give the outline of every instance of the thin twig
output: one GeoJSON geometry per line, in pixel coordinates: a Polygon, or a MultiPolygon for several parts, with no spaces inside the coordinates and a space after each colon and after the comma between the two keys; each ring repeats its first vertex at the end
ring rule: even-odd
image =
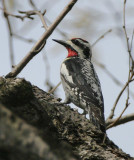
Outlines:
{"type": "Polygon", "coordinates": [[[119,81],[107,68],[104,64],[99,62],[94,58],[94,60],[95,64],[99,66],[112,80],[118,85],[123,86],[124,84],[119,81]]]}
{"type": "Polygon", "coordinates": [[[111,112],[109,116],[106,121],[106,122],[113,118],[115,109],[118,102],[121,96],[126,88],[129,84],[129,83],[133,81],[131,81],[133,77],[133,73],[130,78],[126,83],[120,92],[114,104],[112,110],[111,108],[111,112]]]}
{"type": "Polygon", "coordinates": [[[29,16],[37,14],[40,18],[45,29],[46,29],[47,31],[48,27],[44,19],[44,14],[46,13],[46,9],[42,14],[40,11],[36,10],[31,10],[33,11],[19,11],[19,13],[24,14],[26,14],[27,17],[31,17],[29,16]]]}
{"type": "Polygon", "coordinates": [[[21,61],[19,64],[14,67],[12,71],[5,76],[7,78],[9,78],[17,76],[21,71],[33,57],[37,54],[38,54],[39,48],[43,48],[40,46],[44,46],[48,37],[49,37],[57,26],[62,20],[65,16],[72,8],[74,5],[78,0],[71,0],[69,4],[65,7],[61,13],[57,18],[55,21],[42,36],[36,43],[29,52],[21,61]]]}
{"type": "Polygon", "coordinates": [[[126,102],[126,106],[128,106],[129,94],[129,84],[131,81],[134,75],[134,73],[132,73],[132,75],[131,73],[130,64],[130,58],[132,62],[132,69],[134,64],[133,59],[131,53],[133,39],[133,35],[132,34],[131,44],[129,47],[129,39],[127,34],[126,25],[126,16],[125,18],[126,14],[126,0],[124,0],[123,15],[123,27],[126,39],[127,47],[129,55],[129,71],[128,80],[127,82],[119,94],[116,100],[109,116],[106,121],[108,121],[113,118],[115,109],[120,98],[122,94],[126,88],[127,86],[128,90],[127,98],[126,102]],[[130,75],[131,74],[131,77],[130,75]]]}
{"type": "Polygon", "coordinates": [[[91,46],[93,47],[102,39],[109,33],[112,32],[112,29],[110,29],[107,31],[96,40],[91,46]]]}
{"type": "MultiPolygon", "coordinates": [[[[133,46],[133,42],[134,34],[134,30],[133,28],[132,38],[131,39],[130,50],[132,53],[133,46]]],[[[130,69],[131,70],[129,71],[134,73],[134,63],[133,61],[130,69]]],[[[129,58],[129,67],[130,65],[130,56],[129,58]]]]}
{"type": "Polygon", "coordinates": [[[34,9],[37,10],[38,10],[36,6],[32,0],[29,0],[29,2],[34,9]]]}
{"type": "Polygon", "coordinates": [[[59,82],[54,88],[49,91],[50,95],[51,94],[60,86],[61,82],[59,82]]]}
{"type": "MultiPolygon", "coordinates": [[[[122,87],[125,85],[115,77],[107,68],[104,64],[99,62],[94,58],[94,60],[95,64],[99,66],[109,77],[113,80],[115,84],[121,86],[122,87]]],[[[132,97],[133,96],[134,98],[134,93],[131,91],[129,91],[132,97]]]]}
{"type": "MultiPolygon", "coordinates": [[[[110,128],[116,124],[119,120],[125,111],[128,107],[129,105],[129,101],[128,103],[129,99],[129,87],[130,81],[133,77],[133,73],[132,76],[131,74],[130,61],[131,59],[133,64],[133,59],[131,55],[132,44],[133,40],[133,33],[132,36],[130,47],[129,46],[129,39],[127,35],[126,25],[125,14],[126,16],[125,12],[126,0],[124,0],[123,16],[123,18],[124,26],[123,26],[126,39],[128,52],[129,54],[129,66],[128,81],[127,86],[128,90],[127,91],[127,95],[126,104],[124,109],[118,118],[111,124],[106,128],[110,128]],[[130,74],[131,76],[130,78],[130,74]]],[[[113,109],[114,109],[111,117],[108,118],[111,118],[114,114],[114,112],[116,105],[113,107],[113,109]]],[[[117,104],[118,101],[120,97],[118,98],[117,99],[116,104],[117,104]]]]}
{"type": "MultiPolygon", "coordinates": [[[[126,123],[134,120],[134,113],[131,114],[123,116],[112,126],[108,128],[107,129],[117,126],[121,124],[125,124],[126,123]]],[[[106,121],[106,126],[110,126],[112,123],[116,121],[116,119],[113,119],[109,120],[107,123],[106,121]]]]}
{"type": "Polygon", "coordinates": [[[130,49],[132,52],[133,42],[134,34],[134,30],[133,28],[132,38],[131,39],[130,49]]]}
{"type": "Polygon", "coordinates": [[[7,22],[7,24],[9,32],[9,45],[10,55],[11,65],[11,69],[13,65],[14,67],[14,58],[13,45],[12,33],[12,29],[10,20],[8,16],[6,7],[5,2],[5,0],[2,0],[4,10],[3,8],[3,11],[4,15],[7,22]]]}
{"type": "Polygon", "coordinates": [[[107,125],[107,129],[108,129],[114,126],[121,118],[123,114],[128,107],[129,106],[128,101],[128,99],[127,99],[125,107],[118,118],[116,119],[115,120],[113,123],[108,126],[107,125]]]}
{"type": "MultiPolygon", "coordinates": [[[[54,30],[60,33],[65,39],[68,39],[69,38],[67,34],[67,33],[64,32],[59,29],[58,28],[58,27],[54,30]]],[[[38,9],[35,4],[32,0],[29,0],[30,3],[34,10],[38,10],[38,9]]],[[[46,22],[50,25],[53,23],[46,17],[45,16],[46,22]]],[[[46,3],[47,3],[47,2],[46,1],[46,3]]]]}
{"type": "Polygon", "coordinates": [[[21,19],[22,21],[26,18],[32,19],[33,21],[34,18],[30,16],[32,15],[26,16],[28,15],[22,16],[13,14],[8,12],[4,7],[2,8],[0,7],[1,10],[3,10],[3,13],[4,11],[7,15],[12,17],[21,19]]]}
{"type": "Polygon", "coordinates": [[[46,74],[45,79],[45,84],[48,88],[48,91],[52,89],[53,87],[53,86],[50,82],[50,67],[49,62],[46,55],[47,55],[45,49],[43,49],[42,52],[43,60],[45,67],[44,66],[45,72],[45,76],[46,74]]]}
{"type": "MultiPolygon", "coordinates": [[[[68,34],[64,32],[57,27],[56,30],[60,35],[66,39],[70,39],[69,38],[68,34]]],[[[50,26],[51,22],[47,17],[45,17],[48,24],[49,24],[50,26]]]]}
{"type": "Polygon", "coordinates": [[[34,39],[30,39],[29,37],[29,39],[21,36],[17,34],[13,33],[13,35],[14,37],[19,39],[25,42],[33,43],[36,42],[34,39]]]}
{"type": "MultiPolygon", "coordinates": [[[[123,27],[126,39],[127,46],[128,52],[132,62],[132,65],[134,65],[134,61],[132,55],[131,54],[131,50],[129,44],[129,38],[127,34],[126,25],[126,0],[124,0],[123,14],[123,27]]],[[[133,67],[134,69],[134,66],[133,67]]]]}

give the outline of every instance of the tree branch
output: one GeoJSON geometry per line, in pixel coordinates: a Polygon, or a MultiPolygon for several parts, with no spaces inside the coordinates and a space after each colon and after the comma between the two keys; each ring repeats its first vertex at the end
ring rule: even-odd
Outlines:
{"type": "Polygon", "coordinates": [[[117,124],[115,123],[119,123],[118,122],[121,118],[123,114],[128,107],[129,106],[128,101],[128,100],[127,98],[125,107],[118,118],[116,118],[114,122],[108,126],[107,125],[107,129],[111,128],[117,124]]]}
{"type": "Polygon", "coordinates": [[[129,38],[127,34],[126,25],[126,0],[124,0],[123,14],[123,27],[125,35],[127,46],[128,51],[130,59],[131,59],[132,63],[132,67],[134,68],[134,62],[133,58],[131,54],[131,46],[129,46],[129,38]]]}
{"type": "Polygon", "coordinates": [[[113,118],[115,109],[118,102],[121,96],[126,88],[129,84],[131,82],[132,82],[133,75],[132,73],[130,78],[126,83],[120,92],[116,100],[112,109],[111,108],[111,112],[109,116],[106,121],[107,122],[111,119],[113,118]]]}
{"type": "Polygon", "coordinates": [[[39,130],[26,123],[26,122],[18,117],[2,105],[0,103],[0,159],[16,159],[18,160],[22,158],[22,160],[27,159],[29,157],[28,159],[33,160],[47,160],[45,159],[59,160],[60,158],[61,157],[57,157],[52,151],[46,142],[41,138],[41,134],[39,130]],[[10,137],[9,135],[10,132],[10,137]],[[19,141],[19,146],[18,144],[19,141]]]}
{"type": "Polygon", "coordinates": [[[7,78],[16,77],[27,64],[44,46],[48,37],[49,37],[57,26],[65,16],[72,8],[74,5],[78,0],[70,0],[72,1],[68,4],[57,18],[55,21],[42,36],[36,43],[29,52],[22,60],[19,64],[14,67],[12,71],[5,76],[7,78]]]}
{"type": "Polygon", "coordinates": [[[31,17],[29,16],[37,14],[40,18],[45,29],[46,29],[47,31],[48,27],[44,19],[44,14],[46,13],[46,9],[42,14],[40,11],[36,10],[31,10],[33,11],[24,11],[26,12],[22,11],[19,11],[19,13],[24,14],[26,14],[25,18],[26,17],[31,17]]]}
{"type": "MultiPolygon", "coordinates": [[[[90,123],[90,121],[76,111],[67,106],[60,103],[51,95],[32,85],[28,82],[23,79],[9,78],[11,79],[5,79],[1,77],[0,80],[0,101],[9,109],[14,113],[21,118],[25,120],[26,123],[31,125],[36,128],[39,132],[43,141],[47,142],[52,150],[65,160],[70,160],[70,158],[64,156],[70,154],[70,157],[75,157],[73,158],[82,160],[89,159],[93,159],[98,160],[103,159],[110,160],[108,159],[124,160],[132,158],[123,152],[112,142],[106,137],[105,143],[103,145],[102,143],[104,136],[102,132],[96,129],[94,125],[90,123]]],[[[11,134],[10,132],[7,133],[11,134]]]]}
{"type": "MultiPolygon", "coordinates": [[[[108,128],[108,129],[119,125],[124,124],[128,122],[130,122],[134,120],[134,113],[131,114],[123,116],[112,126],[108,128]]],[[[116,121],[116,119],[112,119],[106,122],[106,126],[109,126],[116,121]]]]}
{"type": "Polygon", "coordinates": [[[6,7],[5,2],[5,0],[2,0],[4,10],[3,8],[3,10],[4,16],[7,22],[7,24],[9,32],[9,47],[10,55],[11,67],[11,69],[13,65],[14,67],[14,58],[13,45],[13,41],[12,37],[13,33],[12,32],[12,28],[10,20],[8,16],[6,7]]]}

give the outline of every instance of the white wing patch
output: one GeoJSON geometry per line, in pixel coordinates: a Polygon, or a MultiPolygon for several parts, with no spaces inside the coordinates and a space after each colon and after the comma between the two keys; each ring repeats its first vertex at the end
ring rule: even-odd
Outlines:
{"type": "Polygon", "coordinates": [[[68,82],[73,83],[73,80],[71,75],[69,75],[69,73],[67,69],[65,64],[63,63],[62,63],[61,67],[61,71],[60,69],[62,75],[64,75],[64,77],[68,82]]]}

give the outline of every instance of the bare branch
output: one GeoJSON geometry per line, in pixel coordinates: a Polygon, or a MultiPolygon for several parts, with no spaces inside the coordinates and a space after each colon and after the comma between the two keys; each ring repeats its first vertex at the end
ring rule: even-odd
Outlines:
{"type": "Polygon", "coordinates": [[[29,0],[29,2],[34,9],[37,10],[38,10],[36,6],[32,0],[29,0]]]}
{"type": "Polygon", "coordinates": [[[47,91],[50,91],[53,87],[52,83],[50,81],[50,66],[47,56],[45,48],[44,50],[43,48],[42,53],[43,60],[45,67],[44,66],[45,72],[45,76],[44,74],[45,77],[45,81],[44,83],[47,87],[47,91]]]}
{"type": "Polygon", "coordinates": [[[3,10],[4,16],[7,22],[7,24],[9,32],[9,46],[10,56],[11,64],[11,68],[14,64],[14,58],[13,45],[12,33],[12,29],[10,20],[8,16],[6,7],[5,2],[5,0],[2,0],[4,10],[3,8],[3,10]]]}
{"type": "Polygon", "coordinates": [[[28,38],[30,39],[26,38],[25,38],[17,34],[13,33],[13,35],[14,37],[26,42],[32,43],[37,42],[33,39],[28,38]]]}
{"type": "Polygon", "coordinates": [[[13,69],[10,73],[5,76],[6,78],[13,77],[17,76],[21,71],[33,57],[37,54],[40,49],[40,48],[44,48],[41,46],[44,46],[48,37],[49,37],[57,26],[65,16],[71,9],[78,0],[70,0],[72,1],[68,4],[57,18],[55,21],[42,36],[36,43],[29,52],[22,60],[18,65],[17,64],[15,68],[13,68],[13,69]]]}
{"type": "Polygon", "coordinates": [[[130,61],[131,59],[132,63],[132,70],[134,67],[134,63],[131,53],[132,47],[133,37],[133,33],[132,36],[131,43],[129,47],[129,38],[127,34],[126,25],[126,16],[125,18],[126,14],[126,0],[124,0],[123,16],[123,27],[126,39],[127,47],[129,55],[129,69],[128,80],[127,82],[119,94],[116,100],[109,116],[106,121],[108,122],[109,120],[113,118],[115,109],[120,98],[122,94],[126,88],[126,87],[128,88],[127,92],[127,96],[126,105],[124,109],[120,115],[115,121],[115,123],[114,121],[112,125],[111,123],[111,126],[117,123],[117,122],[121,117],[123,113],[124,113],[127,108],[129,104],[128,102],[129,100],[129,91],[130,93],[129,88],[129,83],[131,82],[134,75],[134,74],[131,69],[130,64],[131,64],[130,61]]]}
{"type": "Polygon", "coordinates": [[[31,15],[33,15],[37,14],[40,18],[45,29],[46,29],[47,31],[48,27],[44,19],[44,14],[46,13],[46,9],[42,14],[40,11],[36,10],[31,10],[33,11],[19,11],[19,13],[24,14],[26,14],[25,18],[26,17],[31,17],[31,15]]]}
{"type": "MultiPolygon", "coordinates": [[[[61,30],[57,27],[56,30],[60,35],[66,39],[70,39],[69,38],[68,34],[61,30]]],[[[48,24],[51,24],[51,21],[46,17],[45,17],[48,24]]]]}
{"type": "MultiPolygon", "coordinates": [[[[110,125],[106,128],[110,128],[116,124],[122,116],[125,111],[128,107],[129,105],[129,101],[128,103],[129,99],[129,93],[130,95],[129,91],[130,93],[129,87],[130,81],[127,86],[127,96],[126,103],[125,107],[118,118],[110,125]]],[[[131,75],[130,66],[130,55],[129,58],[129,69],[128,78],[128,82],[130,79],[130,73],[131,75]]],[[[133,36],[132,34],[132,38],[133,40],[133,36]]],[[[131,53],[131,50],[130,51],[131,53]]]]}
{"type": "Polygon", "coordinates": [[[61,84],[61,82],[59,82],[53,89],[49,91],[49,94],[52,94],[61,84]]]}
{"type": "Polygon", "coordinates": [[[127,46],[128,52],[132,62],[132,66],[134,69],[134,62],[133,58],[131,54],[131,46],[129,46],[129,38],[127,34],[126,25],[126,0],[124,0],[124,4],[123,13],[123,27],[126,39],[127,46]]]}
{"type": "Polygon", "coordinates": [[[103,39],[108,33],[112,32],[112,29],[110,29],[107,31],[96,40],[92,45],[93,48],[101,39],[103,39]]]}
{"type": "Polygon", "coordinates": [[[111,128],[111,127],[115,126],[115,125],[121,118],[123,114],[128,107],[129,106],[128,101],[129,98],[127,98],[125,107],[118,118],[116,119],[115,120],[113,123],[108,126],[107,125],[107,129],[111,128]]]}
{"type": "MultiPolygon", "coordinates": [[[[107,129],[114,127],[119,125],[124,124],[126,123],[134,120],[134,113],[127,115],[121,117],[115,124],[108,128],[107,129]]],[[[115,119],[111,119],[108,121],[106,121],[106,126],[109,126],[117,120],[115,119]]]]}
{"type": "MultiPolygon", "coordinates": [[[[123,83],[116,78],[117,77],[113,75],[107,68],[104,64],[99,62],[94,58],[95,64],[99,66],[103,71],[104,72],[112,79],[115,84],[120,86],[122,87],[125,85],[123,83]]],[[[130,95],[134,97],[134,94],[130,89],[129,93],[130,91],[130,95]]],[[[132,81],[133,81],[133,80],[132,79],[132,81]]]]}
{"type": "Polygon", "coordinates": [[[112,80],[118,85],[123,86],[124,84],[119,81],[107,68],[107,66],[106,66],[102,63],[98,62],[94,57],[95,64],[99,66],[112,80]]]}
{"type": "Polygon", "coordinates": [[[133,28],[132,38],[131,39],[130,50],[132,51],[133,42],[134,34],[134,30],[133,28]]]}
{"type": "Polygon", "coordinates": [[[131,81],[132,83],[132,79],[134,74],[132,74],[130,78],[126,83],[120,92],[116,100],[112,109],[111,108],[111,112],[109,116],[106,121],[106,122],[113,118],[115,109],[118,102],[121,96],[126,88],[129,84],[131,81]]]}
{"type": "Polygon", "coordinates": [[[17,15],[10,13],[4,8],[4,9],[0,7],[1,11],[2,9],[4,13],[6,13],[7,16],[11,16],[12,17],[21,19],[22,21],[26,18],[28,18],[32,20],[35,18],[31,17],[31,15],[27,15],[23,16],[17,15]]]}

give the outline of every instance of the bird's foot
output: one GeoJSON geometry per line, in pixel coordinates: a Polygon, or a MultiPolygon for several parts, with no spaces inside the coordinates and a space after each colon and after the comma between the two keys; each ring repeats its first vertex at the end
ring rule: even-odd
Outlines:
{"type": "Polygon", "coordinates": [[[62,100],[60,99],[61,100],[57,103],[54,103],[59,106],[62,105],[66,105],[70,103],[70,100],[66,99],[65,100],[64,102],[59,102],[62,100]]]}

